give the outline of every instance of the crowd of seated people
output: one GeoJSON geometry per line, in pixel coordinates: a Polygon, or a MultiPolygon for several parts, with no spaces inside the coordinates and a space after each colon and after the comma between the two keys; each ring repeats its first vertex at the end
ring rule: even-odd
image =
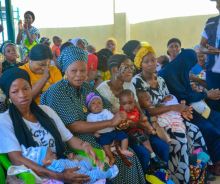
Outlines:
{"type": "Polygon", "coordinates": [[[220,98],[220,74],[211,70],[220,54],[219,44],[215,43],[212,29],[218,29],[217,24],[211,26],[210,22],[219,22],[219,16],[209,19],[202,34],[201,42],[192,49],[181,48],[181,41],[177,38],[172,38],[168,41],[165,55],[158,56],[156,50],[147,42],[142,42],[138,40],[130,40],[121,48],[124,53],[119,53],[116,39],[110,38],[103,42],[103,48],[99,51],[85,38],[74,38],[64,42],[60,36],[54,35],[52,42],[48,37],[40,37],[40,31],[31,25],[35,19],[34,13],[29,11],[24,14],[24,22],[19,21],[19,31],[16,44],[9,40],[2,44],[0,50],[5,59],[0,65],[0,154],[6,153],[12,164],[17,166],[24,165],[34,171],[38,176],[46,178],[52,182],[69,183],[92,183],[100,181],[107,183],[124,184],[135,183],[146,184],[146,175],[152,174],[153,170],[162,168],[166,170],[170,179],[177,184],[188,184],[190,180],[189,155],[197,149],[201,149],[210,156],[208,178],[210,180],[215,180],[214,174],[220,176],[220,107],[218,103],[220,98]],[[197,110],[196,103],[202,103],[211,110],[207,116],[197,110]],[[78,155],[70,148],[83,151],[94,160],[97,168],[93,167],[89,159],[83,156],[78,155]],[[17,61],[18,55],[15,44],[21,45],[24,59],[21,63],[17,61]],[[107,157],[103,164],[93,148],[101,149],[107,157]],[[99,169],[105,168],[105,172],[99,169]]]}

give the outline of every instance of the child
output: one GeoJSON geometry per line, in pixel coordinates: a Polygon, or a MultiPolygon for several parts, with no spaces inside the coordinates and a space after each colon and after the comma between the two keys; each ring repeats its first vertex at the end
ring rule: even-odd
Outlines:
{"type": "Polygon", "coordinates": [[[56,57],[59,57],[60,53],[60,47],[62,44],[62,40],[59,36],[55,36],[54,35],[53,40],[54,45],[52,47],[52,51],[55,51],[56,57]]]}
{"type": "MultiPolygon", "coordinates": [[[[128,146],[128,136],[122,131],[115,129],[115,127],[110,127],[97,131],[101,136],[97,138],[96,137],[97,141],[98,142],[102,145],[105,152],[110,161],[109,163],[111,167],[115,161],[115,159],[110,149],[110,146],[114,140],[121,140],[121,153],[127,156],[132,157],[133,153],[127,150],[128,146]]],[[[86,102],[88,106],[88,108],[91,112],[87,117],[87,121],[89,122],[93,122],[109,120],[113,118],[114,116],[111,112],[106,109],[103,109],[103,106],[102,101],[100,97],[94,93],[89,93],[86,98],[86,102]]]]}
{"type": "MultiPolygon", "coordinates": [[[[137,128],[135,128],[127,130],[127,133],[129,137],[129,140],[135,142],[139,143],[149,150],[151,155],[151,164],[156,167],[163,167],[167,165],[167,163],[161,160],[159,156],[154,153],[151,146],[149,141],[149,137],[145,134],[144,133],[141,129],[137,128]]],[[[119,95],[120,111],[124,111],[126,112],[128,117],[135,116],[131,121],[135,122],[139,120],[139,112],[137,108],[135,108],[135,101],[134,94],[131,90],[127,89],[124,90],[119,93],[119,95]]],[[[152,127],[149,124],[149,127],[151,127],[152,134],[156,134],[155,133],[152,127]]],[[[147,122],[146,122],[146,123],[150,124],[147,122]]]]}
{"type": "Polygon", "coordinates": [[[96,49],[94,45],[88,45],[87,48],[87,53],[90,54],[95,54],[96,53],[96,49]]]}
{"type": "Polygon", "coordinates": [[[96,180],[109,178],[110,179],[116,177],[119,171],[116,165],[115,165],[106,171],[106,172],[96,167],[91,166],[87,161],[83,160],[79,161],[75,159],[74,158],[73,153],[70,154],[68,159],[59,159],[58,161],[56,154],[53,153],[51,148],[43,146],[39,147],[29,147],[27,150],[23,145],[21,146],[22,150],[22,155],[28,159],[29,159],[43,167],[56,172],[62,172],[66,169],[74,168],[76,167],[80,167],[79,171],[74,171],[74,173],[79,174],[84,174],[90,176],[91,181],[88,183],[93,184],[96,180]]]}

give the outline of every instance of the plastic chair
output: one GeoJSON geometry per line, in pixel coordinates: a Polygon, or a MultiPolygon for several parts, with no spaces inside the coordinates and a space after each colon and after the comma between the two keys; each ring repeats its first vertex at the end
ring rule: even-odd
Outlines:
{"type": "MultiPolygon", "coordinates": [[[[30,173],[25,172],[17,175],[17,176],[21,178],[25,181],[25,184],[35,184],[35,180],[33,175],[30,173]]],[[[7,154],[3,153],[5,154],[0,154],[0,162],[5,169],[8,170],[8,168],[12,165],[8,158],[7,154]]],[[[100,158],[102,162],[104,162],[104,158],[105,156],[103,151],[99,149],[95,149],[94,147],[94,150],[99,158],[100,158]]],[[[5,175],[3,170],[0,164],[0,184],[5,184],[5,175]]],[[[80,150],[71,149],[81,155],[86,157],[87,156],[85,152],[83,151],[78,151],[80,150]]],[[[94,161],[92,160],[93,165],[94,165],[94,161]]]]}

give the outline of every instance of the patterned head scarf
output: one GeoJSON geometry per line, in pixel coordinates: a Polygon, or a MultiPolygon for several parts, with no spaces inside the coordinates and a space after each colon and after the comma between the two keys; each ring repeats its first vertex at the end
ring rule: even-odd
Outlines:
{"type": "Polygon", "coordinates": [[[135,59],[134,60],[134,65],[139,69],[140,69],[142,61],[144,56],[148,54],[150,52],[152,52],[156,57],[156,54],[152,47],[150,46],[143,46],[145,47],[141,47],[141,48],[136,55],[135,59]]]}
{"type": "Polygon", "coordinates": [[[75,45],[76,47],[78,40],[82,39],[83,40],[82,38],[75,38],[70,41],[70,42],[74,44],[72,45],[75,45]]]}
{"type": "Polygon", "coordinates": [[[82,49],[73,45],[70,45],[63,49],[63,50],[58,58],[58,60],[57,61],[63,73],[64,72],[65,72],[69,65],[76,61],[84,61],[86,64],[88,60],[88,56],[86,52],[82,49]]]}
{"type": "Polygon", "coordinates": [[[84,38],[81,39],[86,43],[86,46],[90,45],[89,44],[88,40],[84,38]]]}
{"type": "Polygon", "coordinates": [[[45,44],[49,46],[50,46],[51,42],[51,40],[47,37],[42,37],[40,41],[40,43],[45,44]]]}
{"type": "Polygon", "coordinates": [[[106,43],[110,40],[112,40],[114,42],[115,46],[115,50],[113,52],[114,56],[115,54],[119,54],[121,53],[117,52],[117,43],[116,39],[112,38],[108,38],[105,43],[105,47],[106,47],[106,43]]]}
{"type": "Polygon", "coordinates": [[[9,45],[14,45],[12,46],[16,47],[16,45],[13,41],[9,40],[7,41],[6,41],[2,44],[0,48],[0,52],[5,56],[5,48],[9,45]]]}

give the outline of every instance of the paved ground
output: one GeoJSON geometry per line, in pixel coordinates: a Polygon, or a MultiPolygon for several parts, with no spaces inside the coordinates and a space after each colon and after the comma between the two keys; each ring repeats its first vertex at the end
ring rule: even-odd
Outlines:
{"type": "Polygon", "coordinates": [[[210,183],[213,184],[220,184],[220,176],[214,176],[218,179],[215,181],[210,183]]]}

